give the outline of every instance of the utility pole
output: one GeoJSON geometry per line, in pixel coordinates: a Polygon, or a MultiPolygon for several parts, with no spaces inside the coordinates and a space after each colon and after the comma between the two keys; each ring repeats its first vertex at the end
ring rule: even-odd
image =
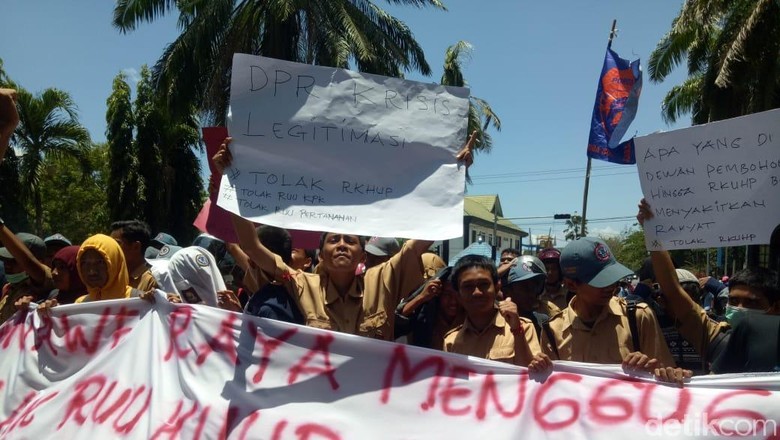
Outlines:
{"type": "MultiPolygon", "coordinates": [[[[590,174],[591,174],[592,160],[590,156],[588,156],[587,161],[584,190],[583,203],[583,212],[579,228],[579,237],[585,237],[585,227],[587,210],[587,206],[589,186],[590,174]]],[[[608,44],[607,48],[610,49],[613,38],[615,34],[616,24],[616,19],[613,20],[611,31],[609,35],[608,44]]]]}

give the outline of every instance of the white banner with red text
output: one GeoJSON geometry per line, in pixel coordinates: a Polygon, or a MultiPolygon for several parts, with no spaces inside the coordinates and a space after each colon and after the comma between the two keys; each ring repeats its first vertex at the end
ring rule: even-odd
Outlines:
{"type": "Polygon", "coordinates": [[[56,307],[49,318],[34,312],[18,314],[0,328],[0,438],[155,438],[308,439],[415,439],[618,438],[629,435],[634,438],[737,435],[752,438],[778,438],[780,414],[780,374],[725,375],[695,378],[681,388],[655,383],[652,378],[628,377],[616,366],[559,362],[552,374],[544,377],[529,376],[525,369],[499,363],[256,318],[208,307],[171,304],[159,297],[154,305],[138,299],[108,301],[56,307]]]}

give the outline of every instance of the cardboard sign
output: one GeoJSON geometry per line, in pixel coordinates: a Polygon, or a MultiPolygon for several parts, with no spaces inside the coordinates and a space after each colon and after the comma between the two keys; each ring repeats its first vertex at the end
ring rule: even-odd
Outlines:
{"type": "Polygon", "coordinates": [[[649,250],[665,250],[768,244],[773,232],[780,224],[780,109],[664,133],[659,133],[635,139],[637,164],[644,197],[652,207],[654,218],[644,223],[646,242],[649,250]]]}
{"type": "Polygon", "coordinates": [[[468,90],[353,72],[347,70],[301,64],[236,53],[233,62],[231,92],[231,113],[228,125],[232,138],[233,167],[227,170],[219,191],[218,205],[253,221],[285,228],[407,238],[446,239],[462,235],[462,226],[465,167],[456,163],[455,156],[467,139],[468,90]]]}

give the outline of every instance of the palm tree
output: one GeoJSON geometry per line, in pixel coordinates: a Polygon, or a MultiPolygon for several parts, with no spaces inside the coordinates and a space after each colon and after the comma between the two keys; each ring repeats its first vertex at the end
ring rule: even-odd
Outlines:
{"type": "Polygon", "coordinates": [[[192,237],[193,229],[191,222],[196,216],[203,202],[203,185],[199,174],[200,166],[195,150],[200,149],[198,126],[193,110],[187,115],[174,116],[165,108],[164,103],[156,94],[152,86],[150,69],[143,65],[140,74],[141,78],[136,87],[136,98],[133,104],[130,87],[121,73],[114,79],[114,90],[108,100],[107,116],[110,171],[108,187],[110,215],[112,220],[136,218],[146,221],[152,230],[170,232],[184,242],[188,242],[192,237]]]}
{"type": "Polygon", "coordinates": [[[566,220],[566,226],[564,230],[565,238],[568,242],[574,240],[587,236],[587,219],[584,224],[581,228],[582,220],[582,216],[576,214],[572,214],[570,218],[566,220]]]}
{"type": "Polygon", "coordinates": [[[111,221],[136,218],[139,208],[138,197],[139,187],[139,180],[137,174],[137,160],[133,142],[134,116],[131,101],[131,89],[127,83],[125,75],[121,73],[114,78],[112,92],[107,101],[107,127],[106,134],[108,146],[108,156],[109,166],[107,196],[107,205],[111,221]]]}
{"type": "Polygon", "coordinates": [[[10,83],[10,81],[3,67],[3,61],[4,60],[0,59],[0,87],[5,87],[6,84],[10,83]]]}
{"type": "MultiPolygon", "coordinates": [[[[360,71],[398,77],[405,71],[418,71],[429,76],[430,70],[421,48],[406,25],[380,8],[372,0],[336,0],[320,1],[298,0],[271,0],[260,2],[238,2],[234,0],[197,0],[186,2],[163,0],[117,0],[112,24],[123,32],[133,31],[141,22],[149,22],[177,8],[182,32],[166,49],[154,68],[155,89],[166,99],[168,107],[175,111],[187,113],[194,104],[210,121],[223,125],[228,103],[232,55],[238,52],[261,55],[290,61],[344,68],[352,64],[360,71]]],[[[387,0],[391,3],[445,9],[440,0],[387,0]]]]}
{"type": "Polygon", "coordinates": [[[16,86],[18,93],[18,104],[20,123],[15,132],[15,147],[22,152],[19,165],[19,172],[23,197],[32,202],[35,216],[35,228],[38,235],[42,234],[42,203],[39,185],[45,157],[56,159],[60,157],[69,156],[78,160],[82,167],[83,172],[88,173],[90,166],[85,153],[90,144],[89,132],[79,123],[74,102],[66,92],[52,88],[44,90],[41,94],[34,95],[16,86]]]}
{"type": "Polygon", "coordinates": [[[689,76],[684,83],[671,89],[664,100],[662,113],[667,122],[672,122],[689,112],[695,125],[770,109],[780,105],[780,28],[780,3],[767,0],[742,0],[732,1],[688,0],[683,5],[670,30],[660,41],[651,55],[649,65],[650,79],[655,82],[661,82],[686,58],[689,76]]]}
{"type": "MultiPolygon", "coordinates": [[[[501,121],[488,102],[475,96],[470,96],[468,118],[467,133],[471,134],[474,130],[478,131],[476,149],[482,151],[489,152],[492,146],[492,140],[487,131],[488,125],[492,124],[495,129],[501,131],[501,121]]],[[[466,87],[467,83],[463,75],[462,68],[464,60],[470,56],[473,47],[468,42],[460,41],[446,49],[444,64],[444,71],[440,83],[446,86],[466,87]]]]}
{"type": "Polygon", "coordinates": [[[138,173],[143,183],[142,204],[142,216],[154,231],[162,230],[175,233],[180,240],[185,241],[192,239],[193,228],[191,223],[199,211],[203,201],[203,184],[199,174],[200,166],[195,150],[201,150],[198,122],[194,115],[194,108],[187,114],[172,116],[166,109],[163,102],[155,95],[151,82],[151,71],[144,65],[141,71],[141,79],[137,86],[137,96],[135,104],[136,136],[135,144],[138,163],[138,173]]]}

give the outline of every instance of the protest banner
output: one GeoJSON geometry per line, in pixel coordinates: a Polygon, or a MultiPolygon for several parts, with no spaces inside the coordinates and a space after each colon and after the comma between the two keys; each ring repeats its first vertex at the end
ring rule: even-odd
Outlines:
{"type": "Polygon", "coordinates": [[[447,239],[462,235],[462,226],[465,168],[456,163],[455,156],[466,140],[468,90],[354,72],[347,70],[294,63],[256,56],[236,54],[233,60],[231,90],[231,110],[228,127],[232,140],[233,166],[227,171],[220,187],[218,205],[255,222],[296,229],[410,238],[447,239]]]}
{"type": "Polygon", "coordinates": [[[105,301],[55,307],[51,317],[20,313],[0,328],[0,438],[119,438],[136,439],[179,438],[291,439],[304,440],[431,438],[473,439],[562,438],[633,438],[736,435],[777,438],[780,409],[780,373],[699,377],[681,388],[623,374],[618,366],[556,362],[554,372],[546,377],[527,374],[527,370],[511,365],[262,319],[209,307],[168,303],[159,292],[155,305],[138,299],[105,301]]]}
{"type": "Polygon", "coordinates": [[[637,163],[642,190],[645,198],[651,205],[655,217],[645,222],[644,228],[648,249],[687,249],[747,245],[768,244],[773,232],[780,222],[780,109],[664,133],[653,134],[635,139],[637,163]]]}

